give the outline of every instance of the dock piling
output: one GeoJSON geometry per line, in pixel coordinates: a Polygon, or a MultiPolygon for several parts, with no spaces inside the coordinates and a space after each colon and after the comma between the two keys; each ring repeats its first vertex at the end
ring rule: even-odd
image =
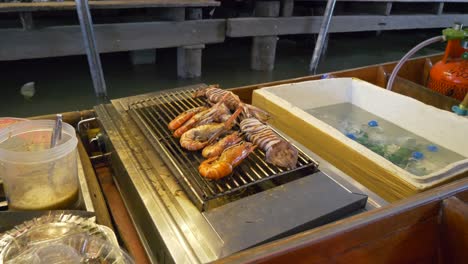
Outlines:
{"type": "Polygon", "coordinates": [[[32,30],[35,28],[33,19],[32,14],[31,12],[20,12],[19,14],[22,26],[24,31],[32,30]]]}
{"type": "MultiPolygon", "coordinates": [[[[179,47],[177,49],[177,76],[181,78],[195,78],[201,76],[201,71],[202,49],[204,48],[204,44],[199,45],[195,45],[179,47]]],[[[169,8],[169,16],[172,20],[176,21],[193,20],[198,20],[202,19],[202,8],[169,8]]]]}
{"type": "MultiPolygon", "coordinates": [[[[251,55],[251,68],[254,70],[266,71],[270,71],[274,69],[275,58],[276,52],[276,48],[278,37],[276,36],[254,36],[253,41],[251,55]]],[[[280,13],[280,1],[256,1],[255,4],[255,9],[254,14],[258,17],[278,17],[280,13]]]]}
{"type": "Polygon", "coordinates": [[[294,7],[294,0],[282,0],[282,4],[281,15],[283,17],[289,17],[293,15],[294,7]]]}

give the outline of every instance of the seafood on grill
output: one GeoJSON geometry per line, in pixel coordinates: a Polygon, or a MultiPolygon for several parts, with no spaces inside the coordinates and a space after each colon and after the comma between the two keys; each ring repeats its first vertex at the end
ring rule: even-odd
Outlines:
{"type": "Polygon", "coordinates": [[[186,131],[197,126],[214,122],[225,122],[228,118],[225,117],[230,115],[230,111],[225,104],[223,100],[221,100],[210,108],[206,110],[199,112],[194,115],[173,132],[173,136],[177,138],[181,137],[186,131]]]}
{"type": "Polygon", "coordinates": [[[230,91],[225,91],[227,90],[220,89],[218,85],[212,85],[201,89],[194,92],[193,97],[202,97],[202,96],[206,97],[209,102],[213,104],[218,102],[224,98],[226,106],[231,110],[236,110],[241,104],[243,108],[243,115],[247,117],[254,117],[258,119],[263,122],[266,122],[270,117],[269,113],[257,107],[248,104],[242,103],[239,97],[230,91]]]}
{"type": "Polygon", "coordinates": [[[235,119],[238,117],[242,110],[240,107],[230,118],[230,119],[223,123],[211,123],[198,126],[190,129],[184,133],[182,135],[180,139],[180,145],[184,148],[191,151],[196,151],[202,149],[213,142],[221,135],[232,128],[235,123],[235,119]]]}
{"type": "Polygon", "coordinates": [[[228,148],[224,150],[220,156],[213,157],[206,160],[201,163],[199,167],[199,172],[202,176],[210,179],[217,180],[227,176],[231,174],[234,168],[240,164],[247,156],[255,150],[256,146],[249,142],[241,141],[241,142],[228,148]]]}
{"type": "Polygon", "coordinates": [[[210,158],[212,157],[219,156],[225,149],[242,141],[242,137],[241,137],[239,132],[236,131],[231,134],[227,135],[216,142],[205,147],[202,152],[202,156],[206,158],[210,158]]]}
{"type": "Polygon", "coordinates": [[[243,133],[245,133],[247,140],[255,144],[261,149],[265,151],[266,159],[267,162],[280,167],[290,169],[295,168],[298,160],[298,151],[294,146],[275,133],[272,129],[255,118],[245,118],[240,123],[240,128],[243,133]]]}
{"type": "Polygon", "coordinates": [[[171,130],[176,130],[186,122],[192,118],[195,114],[208,110],[208,108],[204,106],[199,106],[201,107],[196,107],[183,112],[183,113],[180,114],[175,118],[168,124],[168,128],[171,130]]]}

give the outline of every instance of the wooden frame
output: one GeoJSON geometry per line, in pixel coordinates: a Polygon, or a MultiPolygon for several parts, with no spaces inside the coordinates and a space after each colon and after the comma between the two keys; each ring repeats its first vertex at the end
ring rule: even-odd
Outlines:
{"type": "MultiPolygon", "coordinates": [[[[174,47],[223,42],[225,37],[225,25],[224,20],[214,20],[198,20],[178,22],[151,22],[131,23],[99,24],[94,27],[97,44],[99,52],[110,52],[145,49],[174,47]]],[[[0,41],[0,60],[11,60],[85,54],[80,28],[79,26],[58,26],[28,31],[24,31],[21,29],[12,29],[0,30],[0,34],[5,41],[0,41]]]]}
{"type": "MultiPolygon", "coordinates": [[[[188,0],[133,0],[129,1],[123,0],[106,0],[104,1],[89,1],[89,5],[91,9],[120,9],[139,8],[174,7],[196,7],[219,6],[219,2],[212,0],[194,0],[196,1],[188,0]]],[[[0,12],[23,12],[46,11],[75,10],[76,8],[75,2],[71,1],[65,2],[47,2],[25,3],[0,3],[0,12]]]]}
{"type": "MultiPolygon", "coordinates": [[[[436,28],[451,27],[455,21],[464,21],[468,20],[468,14],[433,15],[428,14],[426,15],[392,15],[388,16],[382,15],[364,15],[342,16],[334,16],[330,24],[329,33],[386,30],[400,29],[429,28],[436,28]]],[[[305,34],[315,34],[319,32],[322,19],[322,16],[313,16],[309,17],[288,17],[266,18],[239,18],[227,19],[227,29],[226,33],[228,37],[240,37],[257,36],[280,35],[305,34]]]]}

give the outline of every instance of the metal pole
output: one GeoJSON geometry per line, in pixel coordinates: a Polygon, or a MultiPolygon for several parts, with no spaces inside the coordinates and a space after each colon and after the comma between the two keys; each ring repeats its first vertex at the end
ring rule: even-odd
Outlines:
{"type": "Polygon", "coordinates": [[[309,69],[313,74],[316,74],[317,69],[322,51],[326,38],[334,9],[336,1],[337,0],[328,0],[327,3],[319,33],[317,41],[314,50],[309,69]]]}
{"type": "Polygon", "coordinates": [[[97,49],[93,27],[93,24],[88,4],[88,0],[75,0],[77,8],[77,12],[79,19],[88,61],[89,66],[94,88],[96,96],[101,99],[107,99],[107,91],[103,73],[100,58],[97,49]]]}

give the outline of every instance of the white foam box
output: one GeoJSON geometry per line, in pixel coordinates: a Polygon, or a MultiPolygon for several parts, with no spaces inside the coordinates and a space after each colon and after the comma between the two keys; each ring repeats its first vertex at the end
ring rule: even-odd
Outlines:
{"type": "Polygon", "coordinates": [[[443,110],[438,109],[411,98],[392,92],[358,79],[350,78],[331,79],[319,80],[273,86],[255,90],[252,99],[253,105],[257,106],[270,112],[273,117],[269,123],[282,131],[367,187],[388,201],[395,201],[425,190],[468,175],[468,159],[462,160],[451,164],[444,168],[424,176],[417,176],[395,165],[388,160],[349,138],[333,127],[309,114],[303,110],[324,106],[348,102],[397,125],[436,144],[444,147],[463,156],[468,157],[468,119],[443,110]]]}

